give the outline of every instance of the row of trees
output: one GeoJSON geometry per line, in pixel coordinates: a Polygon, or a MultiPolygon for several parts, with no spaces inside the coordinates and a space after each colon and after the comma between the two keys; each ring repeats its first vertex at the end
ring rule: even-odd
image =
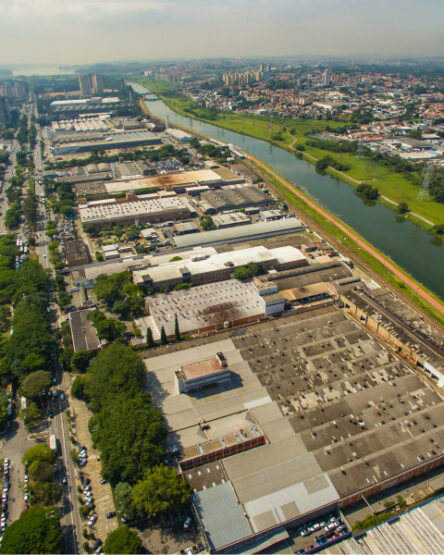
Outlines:
{"type": "Polygon", "coordinates": [[[0,238],[0,301],[6,320],[6,330],[10,327],[11,333],[0,336],[0,375],[4,376],[5,381],[13,381],[17,384],[21,384],[20,389],[29,401],[26,409],[23,414],[26,423],[31,425],[42,418],[43,397],[50,385],[50,374],[46,371],[51,365],[54,341],[49,328],[50,324],[47,309],[50,281],[49,276],[36,259],[27,259],[15,271],[15,258],[18,254],[14,236],[8,235],[0,238]]]}
{"type": "Polygon", "coordinates": [[[146,370],[140,356],[129,347],[120,342],[114,342],[95,357],[90,365],[85,360],[86,374],[77,377],[73,384],[72,393],[79,398],[84,399],[94,414],[90,420],[89,427],[94,443],[101,452],[102,474],[114,487],[116,506],[129,520],[148,514],[159,514],[165,512],[180,511],[190,498],[190,491],[184,479],[178,476],[175,471],[161,465],[166,455],[165,442],[167,434],[167,428],[162,414],[151,402],[151,395],[144,390],[146,379],[146,370]]]}
{"type": "Polygon", "coordinates": [[[328,155],[319,159],[316,164],[316,170],[320,172],[324,172],[329,166],[339,171],[348,171],[351,167],[337,160],[333,156],[328,155]]]}

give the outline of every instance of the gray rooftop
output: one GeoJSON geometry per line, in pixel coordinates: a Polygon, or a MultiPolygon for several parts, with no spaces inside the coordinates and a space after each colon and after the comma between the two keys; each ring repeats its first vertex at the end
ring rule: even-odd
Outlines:
{"type": "Polygon", "coordinates": [[[214,549],[218,549],[222,547],[248,537],[252,535],[252,531],[244,514],[241,507],[237,502],[230,483],[223,483],[211,488],[193,494],[193,500],[201,518],[207,531],[207,535],[214,549]]]}
{"type": "Polygon", "coordinates": [[[243,241],[249,238],[258,238],[267,236],[284,234],[304,230],[301,222],[296,218],[285,219],[251,224],[224,229],[203,232],[196,234],[174,237],[174,243],[179,248],[188,248],[192,246],[208,244],[217,244],[231,242],[243,241]]]}

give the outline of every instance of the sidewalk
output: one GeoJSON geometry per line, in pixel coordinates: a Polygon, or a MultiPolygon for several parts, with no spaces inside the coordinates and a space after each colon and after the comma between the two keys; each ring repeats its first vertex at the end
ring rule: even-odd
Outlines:
{"type": "MultiPolygon", "coordinates": [[[[100,484],[102,467],[100,463],[97,459],[100,455],[98,451],[92,447],[92,443],[91,436],[88,429],[88,422],[92,414],[86,407],[84,402],[77,399],[70,395],[73,431],[79,445],[87,447],[88,463],[80,470],[84,477],[91,479],[91,487],[95,505],[94,512],[97,514],[98,518],[94,526],[90,531],[94,531],[96,537],[101,539],[104,542],[109,533],[118,527],[117,518],[107,519],[106,514],[115,510],[114,501],[110,484],[100,484]]],[[[77,491],[75,495],[80,495],[77,491]]],[[[84,528],[88,528],[85,523],[84,528]]],[[[80,482],[75,486],[80,485],[80,482]]]]}

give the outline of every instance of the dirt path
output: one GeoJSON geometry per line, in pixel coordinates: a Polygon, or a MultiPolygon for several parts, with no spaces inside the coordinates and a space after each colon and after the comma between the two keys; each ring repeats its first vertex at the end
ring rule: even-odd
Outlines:
{"type": "Polygon", "coordinates": [[[369,253],[393,273],[398,278],[412,289],[425,300],[444,315],[444,306],[396,268],[396,267],[384,258],[371,247],[361,240],[357,235],[350,231],[339,221],[317,205],[291,184],[286,181],[275,172],[258,159],[249,154],[245,153],[246,157],[254,162],[271,175],[290,191],[297,196],[326,219],[328,221],[332,223],[346,235],[354,241],[361,248],[369,253]]]}
{"type": "MultiPolygon", "coordinates": [[[[363,184],[363,181],[357,179],[350,176],[344,172],[329,166],[329,169],[333,172],[341,176],[343,181],[349,181],[357,185],[363,184]]],[[[429,225],[434,227],[435,223],[431,221],[417,213],[410,210],[410,214],[414,216],[429,225]]],[[[399,203],[393,200],[386,196],[381,194],[380,197],[389,203],[397,207],[399,206],[399,203]]],[[[318,158],[304,151],[304,156],[311,159],[312,161],[317,162],[318,158]]],[[[298,139],[294,139],[288,147],[293,148],[293,146],[298,139]]]]}

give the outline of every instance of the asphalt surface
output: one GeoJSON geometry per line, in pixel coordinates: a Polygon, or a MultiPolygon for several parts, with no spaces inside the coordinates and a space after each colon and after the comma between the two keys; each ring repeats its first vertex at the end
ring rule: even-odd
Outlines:
{"type": "MultiPolygon", "coordinates": [[[[57,364],[56,387],[59,392],[56,399],[51,402],[54,415],[51,424],[50,433],[55,435],[58,441],[59,469],[58,474],[61,482],[65,475],[67,479],[67,486],[62,485],[63,491],[61,514],[61,521],[67,552],[72,553],[80,553],[79,544],[83,528],[79,512],[79,506],[77,498],[76,485],[77,470],[72,460],[70,452],[72,445],[70,441],[70,435],[64,412],[69,406],[68,396],[65,392],[63,370],[57,364]],[[64,392],[65,398],[61,399],[61,392],[64,392]]],[[[43,161],[41,157],[40,142],[42,136],[40,127],[36,125],[38,133],[34,155],[34,162],[36,173],[35,193],[39,199],[39,227],[43,228],[37,232],[38,237],[35,249],[44,268],[51,268],[48,248],[49,240],[45,232],[47,222],[49,218],[49,212],[46,207],[46,202],[41,200],[44,194],[43,179],[40,185],[38,178],[39,174],[43,177],[43,161]]],[[[58,310],[53,310],[56,320],[54,328],[59,329],[58,310]]],[[[51,301],[51,307],[55,307],[55,296],[51,301]]]]}
{"type": "MultiPolygon", "coordinates": [[[[62,401],[60,393],[68,389],[68,379],[65,380],[61,369],[57,367],[54,387],[59,393],[51,402],[51,409],[54,414],[52,419],[48,419],[43,428],[47,430],[47,435],[39,441],[48,441],[49,435],[54,434],[58,441],[58,455],[57,462],[58,468],[56,478],[62,489],[62,498],[60,504],[61,523],[67,553],[79,553],[83,526],[80,518],[76,487],[77,481],[77,470],[72,460],[70,452],[71,445],[70,436],[64,411],[69,407],[68,395],[62,401]],[[62,485],[64,475],[67,479],[67,486],[62,485]]],[[[24,493],[23,488],[24,468],[21,462],[24,452],[37,442],[29,438],[29,433],[26,429],[21,419],[17,416],[11,424],[10,428],[4,435],[0,437],[1,455],[10,458],[10,489],[8,499],[8,525],[19,517],[24,508],[24,493]]],[[[44,194],[43,183],[39,185],[38,178],[40,174],[43,178],[43,161],[41,157],[40,149],[41,129],[36,123],[37,133],[36,147],[33,154],[35,169],[35,192],[39,200],[39,219],[37,237],[35,250],[43,267],[48,269],[51,267],[48,248],[49,240],[45,233],[46,225],[49,218],[49,213],[41,199],[44,194]]],[[[5,194],[9,179],[14,173],[16,161],[16,148],[10,156],[11,163],[5,176],[3,189],[0,194],[0,234],[8,231],[4,226],[4,216],[8,206],[5,194]]],[[[58,310],[52,310],[55,317],[53,325],[53,332],[59,328],[58,310]]],[[[51,296],[51,308],[56,308],[54,292],[51,296]]],[[[19,228],[18,235],[25,237],[23,229],[19,228]]],[[[14,144],[18,149],[18,142],[14,140],[14,144]]]]}

